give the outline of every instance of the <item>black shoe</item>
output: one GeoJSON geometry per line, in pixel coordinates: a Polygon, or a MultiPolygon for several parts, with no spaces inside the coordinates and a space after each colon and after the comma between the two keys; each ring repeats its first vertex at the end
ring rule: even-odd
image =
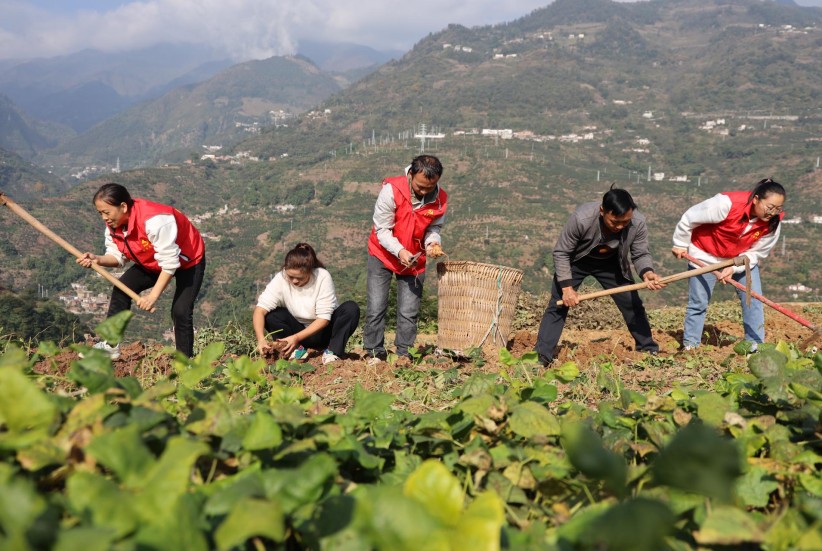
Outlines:
{"type": "Polygon", "coordinates": [[[555,360],[552,358],[550,358],[539,353],[538,358],[538,362],[541,366],[546,367],[548,367],[555,360]]]}

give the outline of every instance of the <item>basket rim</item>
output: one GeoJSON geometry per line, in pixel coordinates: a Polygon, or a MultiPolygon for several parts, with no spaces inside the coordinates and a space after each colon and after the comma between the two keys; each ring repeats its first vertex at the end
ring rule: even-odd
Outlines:
{"type": "Polygon", "coordinates": [[[522,269],[496,264],[485,263],[472,261],[458,260],[459,261],[450,260],[438,263],[437,266],[441,265],[446,268],[450,265],[473,265],[479,267],[499,269],[503,269],[518,272],[525,274],[522,269]]]}

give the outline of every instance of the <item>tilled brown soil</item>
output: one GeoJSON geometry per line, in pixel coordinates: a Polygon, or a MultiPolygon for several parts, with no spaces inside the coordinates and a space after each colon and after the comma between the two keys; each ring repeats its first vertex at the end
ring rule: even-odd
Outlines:
{"type": "MultiPolygon", "coordinates": [[[[614,320],[612,311],[599,312],[608,322],[593,322],[613,329],[579,329],[586,324],[583,312],[578,312],[575,320],[571,318],[563,334],[555,363],[547,369],[530,366],[508,366],[507,370],[523,380],[530,380],[567,361],[576,362],[581,375],[569,384],[559,384],[560,397],[593,404],[602,397],[602,389],[596,384],[597,376],[603,369],[613,373],[626,388],[638,391],[664,393],[678,386],[708,388],[727,371],[743,371],[747,369],[745,357],[733,353],[734,343],[743,336],[741,323],[728,320],[706,324],[705,330],[709,335],[708,342],[695,351],[680,351],[681,329],[653,329],[654,336],[660,346],[660,355],[652,356],[634,350],[633,341],[621,319],[614,320]]],[[[436,335],[420,335],[418,340],[423,353],[415,362],[405,358],[370,365],[360,350],[355,350],[332,364],[323,366],[320,351],[311,351],[306,364],[290,372],[292,383],[297,384],[322,407],[343,411],[350,405],[355,387],[397,395],[401,406],[415,413],[447,407],[457,399],[451,395],[451,390],[474,373],[500,373],[499,349],[484,348],[481,360],[446,356],[436,353],[436,335]]],[[[116,376],[130,375],[148,383],[172,372],[173,357],[160,346],[133,342],[121,344],[121,358],[113,362],[116,376]]],[[[769,342],[785,341],[797,344],[813,335],[813,331],[768,308],[766,312],[766,331],[769,342]]],[[[38,362],[34,371],[64,376],[78,353],[65,348],[57,356],[38,362]]],[[[533,350],[536,339],[536,329],[532,327],[513,331],[508,348],[516,358],[533,350]]],[[[822,322],[822,308],[802,311],[802,305],[787,305],[818,327],[822,322]]],[[[273,369],[278,355],[273,354],[265,360],[273,369]]],[[[822,346],[822,334],[811,345],[822,346]]]]}

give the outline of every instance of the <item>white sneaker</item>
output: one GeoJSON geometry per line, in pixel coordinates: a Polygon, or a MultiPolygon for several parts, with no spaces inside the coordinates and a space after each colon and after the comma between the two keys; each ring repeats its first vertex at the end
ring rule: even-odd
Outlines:
{"type": "Polygon", "coordinates": [[[109,355],[112,360],[118,360],[120,357],[120,345],[118,344],[113,347],[109,345],[106,341],[101,341],[93,345],[93,349],[101,350],[109,355]]]}
{"type": "Polygon", "coordinates": [[[322,364],[328,364],[339,360],[340,358],[336,355],[330,350],[326,349],[322,356],[322,364]]]}

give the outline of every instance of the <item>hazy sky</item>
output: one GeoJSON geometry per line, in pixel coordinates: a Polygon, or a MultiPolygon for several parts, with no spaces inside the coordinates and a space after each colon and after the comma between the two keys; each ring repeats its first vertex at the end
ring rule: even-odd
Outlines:
{"type": "MultiPolygon", "coordinates": [[[[86,48],[113,51],[131,50],[162,42],[205,42],[239,60],[294,53],[300,40],[355,42],[381,50],[406,50],[429,33],[441,30],[451,23],[473,26],[511,21],[547,4],[549,0],[167,0],[0,0],[0,58],[48,57],[70,53],[86,48]]],[[[799,4],[822,6],[822,0],[799,0],[799,4]]]]}
{"type": "Polygon", "coordinates": [[[134,1],[112,0],[0,0],[0,58],[50,57],[89,48],[110,51],[135,49],[161,42],[206,42],[239,59],[258,58],[294,53],[299,40],[354,42],[382,50],[395,49],[406,50],[429,33],[439,31],[452,22],[471,26],[510,21],[546,4],[551,0],[350,0],[152,0],[134,1]]]}

